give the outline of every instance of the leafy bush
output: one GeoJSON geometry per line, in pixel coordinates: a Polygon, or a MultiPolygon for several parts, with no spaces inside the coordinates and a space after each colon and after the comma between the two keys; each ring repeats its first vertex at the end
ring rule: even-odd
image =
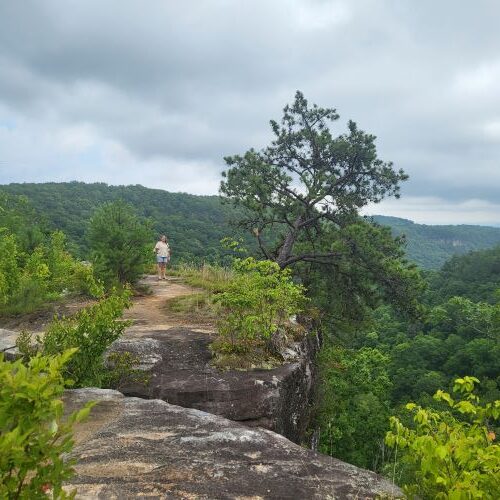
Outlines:
{"type": "MultiPolygon", "coordinates": [[[[108,376],[104,363],[104,354],[111,344],[121,336],[129,322],[120,319],[125,308],[130,307],[130,292],[127,288],[120,293],[114,293],[95,304],[81,310],[73,316],[54,320],[49,326],[45,334],[37,337],[38,349],[43,355],[53,355],[61,352],[66,349],[77,348],[78,350],[64,368],[65,377],[72,379],[77,387],[91,386],[100,387],[105,384],[108,376]]],[[[30,344],[23,334],[17,344],[19,349],[26,357],[30,356],[30,344]]]]}
{"type": "Polygon", "coordinates": [[[115,351],[106,356],[105,364],[108,369],[105,373],[103,379],[103,387],[109,387],[120,391],[125,385],[132,384],[138,384],[147,385],[150,380],[150,375],[137,367],[141,362],[139,357],[127,351],[119,352],[115,351]]]}
{"type": "Polygon", "coordinates": [[[269,261],[258,261],[252,258],[236,259],[234,263],[234,278],[228,282],[224,291],[215,296],[215,300],[222,308],[221,316],[218,322],[218,331],[221,337],[220,341],[216,345],[216,349],[228,352],[244,352],[256,345],[260,345],[271,338],[272,334],[285,324],[289,317],[299,312],[305,303],[304,290],[302,286],[293,283],[290,270],[281,270],[277,263],[269,261]]]}
{"type": "Polygon", "coordinates": [[[130,306],[130,291],[126,289],[121,293],[113,293],[108,297],[93,305],[81,310],[72,317],[53,320],[42,340],[42,353],[47,354],[54,354],[66,349],[75,347],[79,349],[65,368],[65,372],[74,382],[77,387],[92,386],[100,387],[105,376],[104,354],[111,344],[121,336],[124,330],[130,323],[121,319],[124,309],[130,306]]]}
{"type": "Polygon", "coordinates": [[[41,308],[49,302],[59,299],[67,293],[82,293],[97,297],[103,294],[102,285],[94,279],[92,267],[76,261],[65,249],[66,244],[64,233],[54,231],[46,241],[28,252],[22,252],[15,235],[4,232],[0,242],[0,312],[7,314],[15,314],[31,312],[41,308]]]}
{"type": "Polygon", "coordinates": [[[105,282],[108,287],[119,284],[135,283],[144,272],[148,264],[152,262],[153,256],[153,235],[150,222],[137,216],[132,206],[119,200],[114,202],[105,204],[97,209],[90,221],[88,236],[94,265],[97,275],[105,282]]]}
{"type": "Polygon", "coordinates": [[[473,392],[475,384],[480,382],[475,377],[463,377],[455,380],[453,391],[462,395],[461,399],[455,400],[446,392],[438,390],[433,398],[447,404],[450,411],[439,411],[423,408],[413,403],[406,404],[406,409],[413,414],[414,428],[406,427],[396,416],[390,419],[391,430],[386,434],[386,442],[390,447],[401,450],[403,464],[413,472],[413,480],[404,485],[409,496],[427,499],[439,499],[500,498],[500,446],[494,443],[496,436],[488,427],[491,422],[500,418],[500,401],[481,405],[478,397],[473,392]]]}
{"type": "Polygon", "coordinates": [[[94,277],[92,266],[86,263],[76,261],[66,250],[66,236],[60,231],[56,231],[50,235],[50,243],[47,247],[44,253],[44,259],[47,264],[50,275],[49,290],[57,292],[62,290],[79,292],[95,297],[101,297],[104,291],[102,285],[94,277]]]}
{"type": "Polygon", "coordinates": [[[62,459],[73,448],[72,429],[74,424],[84,419],[89,413],[92,402],[63,420],[63,404],[60,398],[66,385],[63,375],[64,368],[77,351],[73,349],[52,357],[38,355],[31,359],[26,367],[20,360],[11,363],[3,360],[3,355],[0,355],[0,499],[45,499],[49,493],[52,498],[64,498],[73,497],[75,493],[67,495],[62,489],[62,483],[72,476],[74,461],[62,459]]]}

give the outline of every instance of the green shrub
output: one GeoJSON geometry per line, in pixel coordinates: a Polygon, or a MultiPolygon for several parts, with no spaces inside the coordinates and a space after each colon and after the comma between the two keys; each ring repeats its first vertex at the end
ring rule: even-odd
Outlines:
{"type": "Polygon", "coordinates": [[[26,253],[19,251],[20,247],[14,235],[10,234],[2,234],[0,241],[0,312],[7,314],[17,314],[28,313],[43,308],[49,302],[60,299],[64,295],[70,293],[81,293],[99,298],[103,293],[102,284],[95,280],[92,267],[76,261],[65,249],[65,235],[60,232],[53,232],[47,241],[37,246],[33,250],[26,253]]]}
{"type": "Polygon", "coordinates": [[[54,355],[67,349],[76,348],[76,352],[64,368],[65,377],[71,379],[76,387],[92,386],[99,387],[106,385],[110,375],[105,366],[104,354],[111,344],[120,337],[130,322],[121,319],[124,309],[130,307],[130,289],[124,289],[120,294],[115,291],[109,296],[102,299],[97,303],[81,310],[71,317],[55,318],[48,328],[43,336],[37,336],[34,346],[29,333],[23,332],[19,337],[16,344],[25,360],[29,360],[35,351],[45,355],[54,355]]]}
{"type": "Polygon", "coordinates": [[[97,297],[101,297],[104,292],[102,284],[95,279],[92,266],[76,261],[66,250],[66,236],[60,231],[56,231],[50,235],[50,239],[49,243],[44,250],[44,260],[47,264],[50,278],[48,285],[49,291],[59,293],[62,291],[82,293],[90,296],[97,297]]]}
{"type": "Polygon", "coordinates": [[[450,411],[439,411],[423,408],[413,403],[406,404],[406,409],[413,414],[414,428],[406,427],[396,416],[390,419],[391,430],[386,434],[386,444],[402,453],[402,462],[413,474],[413,480],[403,485],[410,498],[439,499],[466,499],[475,498],[496,499],[500,498],[500,446],[494,443],[496,436],[487,426],[500,418],[500,401],[481,405],[478,398],[473,392],[475,383],[479,383],[478,379],[471,377],[455,379],[453,391],[462,395],[459,400],[455,400],[447,393],[441,390],[437,391],[433,398],[448,405],[450,411]]]}
{"type": "Polygon", "coordinates": [[[66,383],[62,374],[64,368],[75,353],[74,349],[52,357],[38,355],[32,358],[26,366],[20,361],[6,362],[0,354],[0,499],[33,499],[74,497],[62,491],[62,482],[72,477],[74,461],[62,459],[73,448],[72,428],[75,423],[84,419],[89,413],[92,402],[63,420],[63,404],[60,398],[66,383]]]}
{"type": "Polygon", "coordinates": [[[147,385],[150,380],[150,375],[137,367],[141,362],[138,356],[125,350],[124,352],[113,352],[106,356],[106,364],[107,370],[104,374],[102,387],[111,388],[118,390],[122,390],[123,386],[130,384],[136,384],[147,385]]]}
{"type": "Polygon", "coordinates": [[[153,259],[153,235],[151,224],[148,220],[138,217],[133,207],[120,200],[105,204],[97,209],[90,221],[88,237],[92,254],[92,260],[97,276],[104,281],[108,287],[128,283],[134,284],[145,271],[153,259]]]}
{"type": "Polygon", "coordinates": [[[121,336],[124,330],[130,323],[121,319],[124,309],[130,306],[130,292],[127,288],[120,293],[115,292],[97,303],[81,310],[73,316],[54,320],[48,328],[44,336],[40,340],[43,354],[55,354],[69,348],[77,348],[77,351],[65,368],[66,375],[73,380],[77,387],[92,386],[100,387],[105,377],[104,354],[111,344],[121,336]]]}
{"type": "Polygon", "coordinates": [[[223,292],[215,296],[214,300],[220,305],[222,310],[218,325],[218,329],[221,339],[216,345],[216,349],[225,352],[243,352],[266,342],[291,316],[300,312],[305,302],[303,286],[293,283],[290,269],[281,270],[276,263],[269,261],[258,261],[252,258],[234,260],[234,277],[227,283],[223,292]]]}

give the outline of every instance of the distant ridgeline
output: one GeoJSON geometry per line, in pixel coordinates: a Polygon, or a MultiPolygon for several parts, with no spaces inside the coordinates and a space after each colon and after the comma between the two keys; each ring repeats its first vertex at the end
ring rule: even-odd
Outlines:
{"type": "MultiPolygon", "coordinates": [[[[232,228],[229,220],[235,216],[235,210],[229,205],[222,205],[218,196],[199,196],[182,193],[171,193],[163,190],[147,188],[139,185],[129,186],[109,186],[104,183],[87,184],[79,182],[68,183],[18,184],[2,185],[0,189],[8,193],[27,196],[37,212],[45,218],[49,227],[53,229],[60,229],[67,234],[73,248],[80,257],[87,257],[85,234],[89,220],[94,210],[101,204],[121,198],[135,207],[139,214],[152,220],[157,231],[167,233],[171,240],[175,259],[200,261],[206,259],[211,261],[220,259],[225,253],[221,248],[220,240],[227,236],[244,236],[246,247],[253,247],[252,238],[232,228]]],[[[500,244],[500,228],[466,225],[450,226],[433,226],[416,224],[408,220],[392,217],[374,216],[375,222],[392,227],[394,235],[404,233],[407,237],[407,251],[409,258],[424,268],[438,268],[453,255],[466,253],[472,250],[484,249],[500,244]]]]}
{"type": "Polygon", "coordinates": [[[436,269],[441,267],[452,256],[465,254],[471,251],[489,248],[500,244],[500,228],[472,225],[428,225],[418,224],[406,219],[384,216],[373,216],[374,220],[381,225],[390,226],[394,235],[405,234],[407,239],[407,253],[410,258],[423,268],[436,269]]]}
{"type": "MultiPolygon", "coordinates": [[[[121,186],[110,186],[104,183],[92,183],[71,182],[67,183],[30,183],[1,185],[0,190],[15,195],[25,195],[51,229],[60,229],[66,234],[72,250],[84,259],[89,255],[85,236],[89,221],[95,209],[101,204],[121,199],[133,206],[139,215],[152,219],[156,232],[167,234],[171,242],[175,260],[197,261],[206,260],[217,261],[226,253],[221,249],[220,239],[229,236],[241,236],[231,226],[229,222],[235,211],[230,206],[221,204],[218,196],[197,196],[184,193],[171,193],[163,190],[147,188],[139,185],[121,186]]],[[[249,245],[253,245],[253,238],[247,236],[249,245]]]]}

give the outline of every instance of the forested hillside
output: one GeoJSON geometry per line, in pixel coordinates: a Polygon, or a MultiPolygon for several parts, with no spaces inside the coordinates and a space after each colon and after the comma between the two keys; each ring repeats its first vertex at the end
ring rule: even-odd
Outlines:
{"type": "Polygon", "coordinates": [[[394,217],[380,216],[374,216],[374,220],[380,224],[390,226],[394,235],[405,234],[407,239],[407,255],[420,266],[429,269],[436,269],[442,266],[448,259],[454,255],[464,254],[472,250],[478,250],[491,247],[500,243],[500,228],[472,225],[431,225],[417,224],[409,220],[394,217]]]}
{"type": "MultiPolygon", "coordinates": [[[[18,184],[3,185],[0,189],[11,194],[27,196],[39,215],[43,216],[51,229],[59,229],[68,235],[70,246],[82,257],[88,257],[85,235],[90,217],[96,208],[106,202],[122,199],[134,206],[138,214],[152,219],[155,231],[168,233],[177,258],[184,260],[217,260],[221,255],[220,241],[223,237],[235,235],[234,230],[229,224],[234,209],[226,205],[222,205],[218,196],[197,196],[184,193],[171,193],[163,190],[147,188],[139,185],[131,186],[112,186],[102,183],[87,184],[79,182],[68,183],[18,184]]],[[[374,220],[383,225],[390,226],[394,234],[405,234],[407,238],[407,255],[422,268],[437,269],[452,256],[490,247],[500,243],[500,228],[465,225],[435,226],[416,224],[408,220],[392,217],[374,216],[374,220]]],[[[247,237],[247,246],[252,240],[247,237]]]]}
{"type": "Polygon", "coordinates": [[[366,327],[350,332],[330,331],[332,342],[320,355],[322,390],[318,423],[323,432],[320,442],[322,451],[359,465],[377,470],[383,461],[383,437],[388,428],[388,416],[394,414],[407,418],[403,405],[409,401],[439,409],[446,408],[432,397],[439,389],[451,390],[455,378],[473,375],[481,381],[478,391],[483,401],[490,402],[500,399],[500,346],[499,342],[500,322],[500,246],[490,250],[478,251],[450,259],[441,270],[427,273],[428,286],[426,304],[417,320],[406,317],[389,306],[383,305],[374,310],[366,327]]]}
{"type": "Polygon", "coordinates": [[[229,225],[232,209],[221,204],[218,196],[197,196],[184,193],[171,193],[163,190],[151,189],[139,185],[131,186],[109,186],[103,183],[86,184],[79,182],[70,183],[16,184],[1,186],[1,190],[16,195],[25,195],[32,205],[46,220],[50,228],[62,230],[68,237],[70,245],[76,253],[82,257],[88,257],[88,248],[85,236],[90,218],[97,207],[105,203],[122,199],[133,206],[139,215],[151,219],[155,232],[167,234],[172,244],[175,260],[217,260],[221,254],[220,239],[234,234],[234,230],[229,225]]]}
{"type": "Polygon", "coordinates": [[[474,301],[480,301],[492,304],[500,299],[496,291],[500,288],[500,245],[490,249],[472,252],[462,256],[454,256],[444,264],[439,272],[432,273],[429,277],[430,285],[428,293],[429,301],[434,304],[442,300],[449,299],[456,296],[462,296],[474,301]]]}

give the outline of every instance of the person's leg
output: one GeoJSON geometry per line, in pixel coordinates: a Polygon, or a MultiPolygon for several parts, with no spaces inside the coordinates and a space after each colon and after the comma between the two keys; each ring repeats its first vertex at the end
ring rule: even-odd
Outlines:
{"type": "Polygon", "coordinates": [[[161,268],[162,264],[159,262],[157,262],[158,278],[159,281],[161,278],[161,268]]]}
{"type": "Polygon", "coordinates": [[[166,279],[166,262],[163,262],[162,265],[162,278],[165,279],[166,279]]]}

